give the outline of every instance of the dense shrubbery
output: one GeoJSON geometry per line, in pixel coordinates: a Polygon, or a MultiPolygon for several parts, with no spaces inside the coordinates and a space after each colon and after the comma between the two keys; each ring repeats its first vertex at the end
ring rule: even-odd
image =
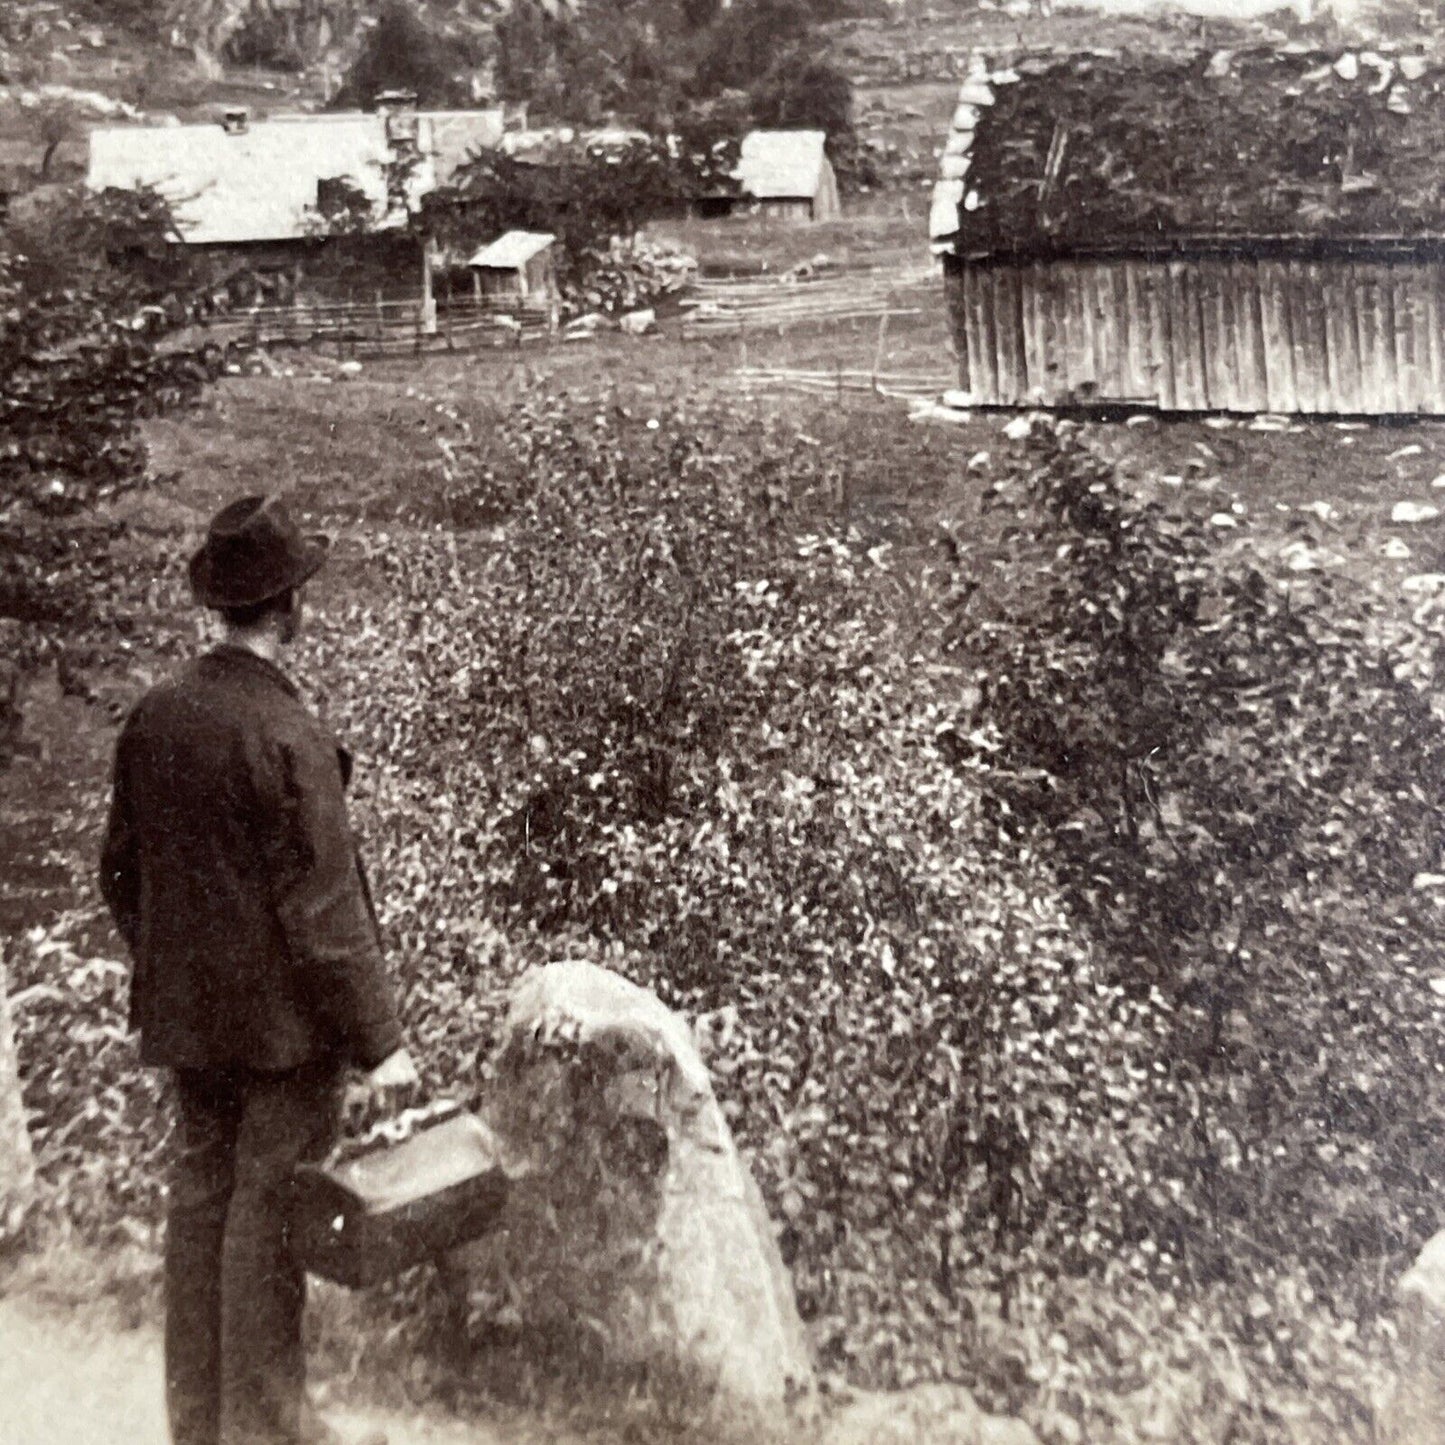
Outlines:
{"type": "Polygon", "coordinates": [[[458,248],[517,229],[552,233],[559,242],[559,280],[565,295],[587,310],[604,303],[589,298],[588,292],[632,292],[629,304],[646,304],[645,284],[649,258],[665,261],[657,248],[632,246],[644,221],[684,210],[692,197],[737,187],[726,175],[737,162],[738,142],[715,130],[701,130],[672,142],[632,137],[620,144],[561,145],[545,166],[520,161],[501,150],[480,150],[458,169],[449,185],[427,196],[419,226],[458,248]],[[628,246],[637,265],[625,262],[628,246]]]}
{"type": "MultiPolygon", "coordinates": [[[[978,532],[932,568],[857,533],[842,510],[850,462],[805,439],[685,405],[652,416],[589,402],[529,402],[454,466],[436,532],[373,536],[366,562],[379,594],[322,619],[304,671],[361,756],[355,800],[404,984],[408,1022],[436,1086],[478,1086],[504,983],[529,960],[570,953],[601,958],[711,1021],[720,1091],[773,1206],[825,1364],[874,1382],[960,1377],[996,1405],[1026,1411],[1048,1441],[1333,1441],[1366,1435],[1389,1344],[1371,1322],[1402,1256],[1431,1228],[1439,1119],[1433,908],[1412,877],[1433,867],[1440,733],[1424,698],[1434,639],[1321,582],[1286,593],[1237,536],[1133,498],[1070,436],[1044,433],[1009,463],[978,532]]],[[[84,1187],[91,1219],[141,1201],[134,1132],[147,1111],[118,1040],[80,1095],[42,1046],[55,1007],[111,1027],[116,1000],[102,968],[95,998],[35,998],[19,1015],[48,1178],[73,1177],[72,1139],[117,1161],[84,1187]]],[[[22,987],[55,972],[25,949],[12,966],[22,987]]]]}
{"type": "MultiPolygon", "coordinates": [[[[137,433],[138,419],[193,398],[214,369],[206,359],[182,351],[162,352],[160,336],[185,320],[193,301],[187,279],[165,245],[172,229],[165,205],[152,194],[109,191],[98,195],[65,189],[17,199],[0,233],[0,738],[12,732],[17,677],[41,658],[76,648],[84,627],[106,616],[118,593],[111,547],[117,529],[90,516],[96,504],[143,481],[146,458],[137,433]]],[[[6,760],[7,744],[0,740],[0,768],[6,760]]]]}
{"type": "Polygon", "coordinates": [[[1281,582],[1255,554],[1223,545],[1238,519],[1181,517],[1135,499],[1073,438],[1048,435],[1032,444],[1023,469],[991,491],[995,526],[962,560],[949,641],[971,670],[976,699],[949,739],[960,766],[977,779],[1001,849],[1043,850],[1077,919],[1131,996],[1158,989],[1168,1001],[1167,1063],[1183,1108],[1155,1172],[1178,1193],[1139,1222],[1153,1237],[1173,1233],[1181,1259],[1198,1279],[1236,1279],[1301,1249],[1317,1289],[1361,1304],[1358,1280],[1385,1275],[1437,1220],[1440,1180],[1428,1141],[1445,1125],[1445,1083],[1430,1057],[1440,1028],[1438,902],[1415,878],[1438,870],[1445,794],[1445,731],[1432,707],[1436,638],[1394,638],[1379,599],[1321,573],[1281,582]]]}

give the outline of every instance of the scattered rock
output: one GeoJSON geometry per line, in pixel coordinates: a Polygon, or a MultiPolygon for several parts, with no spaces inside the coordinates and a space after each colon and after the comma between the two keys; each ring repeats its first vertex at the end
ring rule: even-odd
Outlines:
{"type": "Polygon", "coordinates": [[[656,328],[656,313],[654,308],[644,308],[624,314],[619,320],[619,327],[626,335],[641,336],[656,328]]]}
{"type": "Polygon", "coordinates": [[[600,312],[592,312],[578,316],[567,323],[563,329],[564,338],[569,339],[594,336],[608,325],[607,319],[600,312]]]}
{"type": "Polygon", "coordinates": [[[1440,515],[1440,509],[1434,505],[1407,501],[1401,501],[1394,504],[1391,513],[1391,521],[1399,523],[1418,523],[1432,520],[1440,515]]]}
{"type": "Polygon", "coordinates": [[[1281,559],[1291,571],[1315,571],[1342,564],[1343,560],[1339,555],[1322,549],[1313,548],[1301,541],[1295,541],[1284,547],[1280,554],[1281,559]]]}
{"type": "Polygon", "coordinates": [[[359,360],[351,359],[340,362],[338,370],[343,376],[354,376],[360,374],[363,370],[363,365],[359,360]]]}
{"type": "Polygon", "coordinates": [[[1397,538],[1391,538],[1386,541],[1381,550],[1385,557],[1392,560],[1408,560],[1412,554],[1410,548],[1401,540],[1397,538]]]}
{"type": "Polygon", "coordinates": [[[475,1302],[507,1301],[524,1327],[593,1335],[608,1360],[698,1384],[700,1398],[772,1414],[797,1396],[813,1396],[813,1366],[788,1276],[760,1193],[732,1138],[688,1026],[652,994],[606,969],[573,961],[528,972],[512,994],[485,1117],[498,1135],[514,1186],[500,1230],[455,1257],[475,1302]]]}

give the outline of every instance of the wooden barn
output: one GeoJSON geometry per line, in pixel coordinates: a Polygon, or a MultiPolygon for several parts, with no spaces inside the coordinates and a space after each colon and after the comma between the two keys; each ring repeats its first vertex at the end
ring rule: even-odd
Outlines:
{"type": "Polygon", "coordinates": [[[982,405],[1119,405],[1171,412],[1262,412],[1373,416],[1445,413],[1445,69],[1416,55],[1316,52],[1287,47],[1178,58],[1133,55],[1019,58],[1007,70],[975,70],[961,89],[935,188],[930,224],[934,253],[941,254],[962,390],[982,405]]]}
{"type": "Polygon", "coordinates": [[[836,176],[825,149],[826,133],[817,130],[755,131],[747,133],[741,141],[739,159],[733,174],[739,193],[719,193],[696,202],[699,215],[712,218],[739,213],[752,213],[789,222],[834,221],[842,212],[836,176]]]}
{"type": "Polygon", "coordinates": [[[506,233],[475,253],[468,262],[478,298],[499,306],[514,305],[520,309],[554,311],[560,299],[556,274],[556,237],[549,233],[514,230],[506,233]]]}

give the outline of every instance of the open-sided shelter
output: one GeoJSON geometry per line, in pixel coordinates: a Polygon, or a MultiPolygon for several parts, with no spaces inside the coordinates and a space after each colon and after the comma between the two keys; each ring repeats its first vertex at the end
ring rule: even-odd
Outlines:
{"type": "Polygon", "coordinates": [[[1225,411],[1371,415],[1445,413],[1445,70],[1420,56],[1322,52],[1288,46],[1185,58],[1137,55],[1025,56],[1004,70],[974,69],[960,91],[934,194],[930,228],[935,252],[941,255],[963,390],[981,405],[1123,404],[1183,412],[1225,411]]]}
{"type": "Polygon", "coordinates": [[[514,230],[506,233],[475,253],[468,262],[479,299],[498,306],[515,306],[525,309],[551,311],[559,300],[555,262],[555,236],[549,233],[514,230]]]}

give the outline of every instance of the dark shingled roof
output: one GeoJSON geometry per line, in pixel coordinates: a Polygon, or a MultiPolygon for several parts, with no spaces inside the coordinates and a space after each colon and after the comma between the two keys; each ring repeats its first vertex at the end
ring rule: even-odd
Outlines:
{"type": "Polygon", "coordinates": [[[1445,236],[1445,69],[1420,57],[1371,52],[1323,53],[1260,49],[1181,58],[1130,54],[1021,59],[1008,71],[974,75],[964,87],[945,153],[932,224],[935,249],[961,255],[1147,248],[1184,242],[1258,238],[1412,238],[1445,236]]]}

